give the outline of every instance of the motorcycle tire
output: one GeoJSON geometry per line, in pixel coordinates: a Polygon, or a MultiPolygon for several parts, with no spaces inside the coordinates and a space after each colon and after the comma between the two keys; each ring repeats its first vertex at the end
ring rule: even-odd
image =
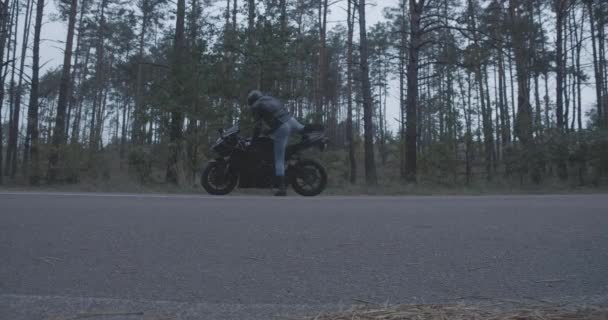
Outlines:
{"type": "Polygon", "coordinates": [[[223,180],[221,185],[216,185],[217,181],[216,170],[220,170],[224,171],[226,163],[216,162],[211,162],[205,168],[201,175],[201,184],[208,193],[212,195],[226,195],[233,191],[236,186],[237,186],[238,178],[235,174],[226,173],[229,177],[222,177],[223,180]]]}
{"type": "Polygon", "coordinates": [[[290,171],[290,183],[295,192],[303,196],[310,197],[321,194],[325,189],[327,185],[327,174],[325,168],[317,162],[313,160],[299,160],[290,171]]]}

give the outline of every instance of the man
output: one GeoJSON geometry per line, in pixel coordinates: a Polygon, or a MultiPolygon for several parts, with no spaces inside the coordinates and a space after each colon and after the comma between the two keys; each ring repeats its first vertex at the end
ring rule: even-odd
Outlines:
{"type": "Polygon", "coordinates": [[[274,153],[275,177],[278,190],[274,196],[286,196],[285,167],[285,153],[289,136],[295,132],[303,134],[311,130],[298,122],[289,112],[280,100],[270,96],[264,95],[259,90],[253,90],[248,95],[248,103],[254,116],[255,122],[255,127],[253,135],[253,139],[257,138],[261,132],[263,122],[271,129],[267,132],[274,138],[274,153]]]}

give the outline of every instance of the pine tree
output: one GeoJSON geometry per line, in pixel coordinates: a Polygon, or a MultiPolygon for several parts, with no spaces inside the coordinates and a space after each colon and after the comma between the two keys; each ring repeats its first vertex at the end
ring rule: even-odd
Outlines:
{"type": "Polygon", "coordinates": [[[366,23],[365,5],[365,0],[360,0],[358,5],[359,11],[360,41],[360,66],[362,82],[363,101],[364,121],[364,136],[365,158],[365,170],[366,184],[372,186],[377,184],[377,180],[374,151],[373,130],[373,110],[371,92],[371,87],[369,75],[368,49],[366,23]]]}
{"type": "Polygon", "coordinates": [[[30,97],[28,111],[28,122],[27,133],[24,151],[24,156],[23,167],[29,169],[29,180],[31,185],[38,185],[40,180],[39,163],[39,134],[38,129],[39,101],[39,81],[40,59],[40,39],[44,6],[44,0],[37,0],[35,25],[34,30],[34,38],[32,64],[32,73],[30,89],[30,97]],[[27,163],[31,157],[31,166],[27,163]]]}
{"type": "Polygon", "coordinates": [[[66,109],[70,93],[72,49],[75,27],[78,0],[71,0],[69,9],[68,28],[65,50],[64,51],[64,58],[61,81],[57,106],[57,111],[53,133],[52,144],[52,149],[49,156],[49,161],[48,180],[52,183],[58,180],[60,159],[62,152],[61,148],[66,143],[65,131],[66,109]]]}

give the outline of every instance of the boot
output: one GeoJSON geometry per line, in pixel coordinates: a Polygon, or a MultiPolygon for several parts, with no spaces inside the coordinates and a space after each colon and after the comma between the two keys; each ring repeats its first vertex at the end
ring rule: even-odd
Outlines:
{"type": "Polygon", "coordinates": [[[275,196],[285,196],[287,195],[286,192],[285,177],[283,176],[276,176],[276,184],[278,189],[275,193],[275,196]]]}

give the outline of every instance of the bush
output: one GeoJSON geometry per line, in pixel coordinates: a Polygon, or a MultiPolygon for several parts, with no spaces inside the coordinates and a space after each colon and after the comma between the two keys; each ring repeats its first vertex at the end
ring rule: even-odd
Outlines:
{"type": "Polygon", "coordinates": [[[128,156],[129,170],[130,173],[135,175],[139,181],[142,184],[149,180],[152,172],[152,158],[149,146],[134,146],[129,152],[128,156]]]}

